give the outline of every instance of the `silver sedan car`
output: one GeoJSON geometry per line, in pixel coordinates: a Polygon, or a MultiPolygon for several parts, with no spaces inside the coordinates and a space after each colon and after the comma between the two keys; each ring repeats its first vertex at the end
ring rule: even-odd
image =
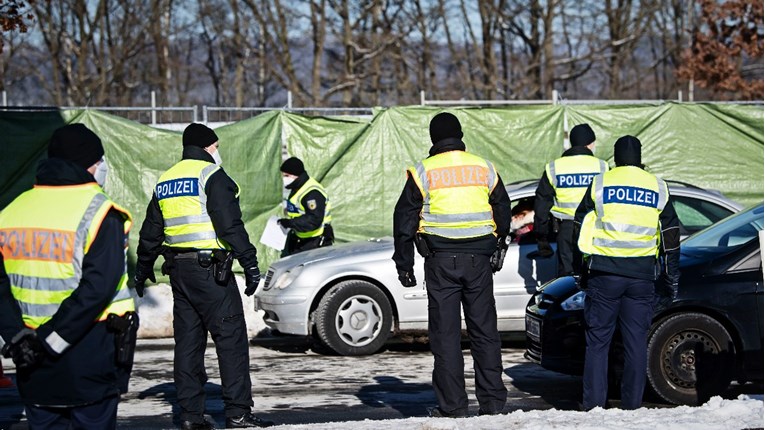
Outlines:
{"type": "MultiPolygon", "coordinates": [[[[410,288],[401,287],[392,258],[393,253],[393,238],[386,237],[367,241],[346,243],[304,252],[280,259],[272,264],[255,295],[255,308],[265,312],[264,322],[277,333],[316,337],[322,344],[341,355],[363,355],[377,352],[391,335],[398,334],[421,334],[427,331],[427,294],[421,258],[416,254],[415,275],[420,285],[410,288]]],[[[532,233],[514,241],[508,250],[503,269],[494,275],[494,288],[499,328],[500,332],[515,332],[522,335],[525,330],[525,306],[537,287],[555,277],[557,257],[532,259],[527,256],[537,249],[532,233]]],[[[680,220],[682,236],[687,236],[741,209],[740,205],[722,196],[719,192],[706,190],[687,184],[669,181],[671,199],[680,220]]],[[[513,211],[533,204],[537,181],[529,180],[506,185],[513,211]]],[[[554,248],[554,237],[550,238],[554,248]]]]}

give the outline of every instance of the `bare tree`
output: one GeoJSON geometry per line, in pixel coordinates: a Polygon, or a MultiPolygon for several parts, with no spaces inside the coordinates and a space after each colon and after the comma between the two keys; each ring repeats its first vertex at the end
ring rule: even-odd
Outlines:
{"type": "Polygon", "coordinates": [[[504,20],[507,24],[510,34],[518,38],[519,43],[523,46],[523,51],[526,55],[524,79],[516,84],[519,93],[528,97],[539,99],[549,97],[554,85],[554,76],[553,25],[557,8],[561,0],[552,0],[544,2],[537,0],[514,0],[509,2],[502,9],[504,20]]]}
{"type": "MultiPolygon", "coordinates": [[[[0,27],[3,33],[17,31],[22,33],[26,33],[28,29],[27,22],[33,20],[33,15],[26,11],[27,6],[25,2],[20,0],[0,0],[0,27]]],[[[0,53],[3,53],[4,43],[3,38],[0,38],[0,53]]]]}
{"type": "Polygon", "coordinates": [[[27,102],[66,105],[122,105],[145,104],[148,91],[158,90],[162,101],[181,104],[204,103],[236,106],[282,104],[288,90],[298,106],[361,106],[417,103],[420,89],[430,98],[466,99],[547,99],[556,88],[569,98],[667,98],[679,89],[679,80],[691,80],[717,98],[759,98],[762,81],[762,2],[702,0],[419,0],[153,0],[0,0],[0,22],[3,26],[0,56],[0,89],[14,83],[14,93],[25,93],[27,102]],[[26,4],[35,20],[23,19],[26,4]],[[20,33],[26,24],[32,35],[20,33]]]}
{"type": "Polygon", "coordinates": [[[761,99],[763,91],[763,3],[743,0],[731,0],[721,3],[710,0],[699,0],[697,4],[700,15],[699,20],[694,26],[691,48],[683,54],[683,62],[678,69],[678,75],[682,78],[691,79],[703,88],[710,88],[714,94],[731,93],[735,96],[748,100],[761,99]]]}

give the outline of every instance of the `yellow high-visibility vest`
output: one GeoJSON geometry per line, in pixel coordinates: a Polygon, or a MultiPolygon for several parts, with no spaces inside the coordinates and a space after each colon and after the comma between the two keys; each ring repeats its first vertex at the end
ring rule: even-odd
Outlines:
{"type": "MultiPolygon", "coordinates": [[[[205,186],[210,176],[221,168],[215,164],[200,160],[187,159],[179,162],[172,167],[161,176],[155,188],[155,192],[164,220],[165,245],[172,248],[207,249],[230,249],[229,245],[217,238],[212,222],[207,211],[207,196],[205,192],[205,186]]],[[[237,198],[239,188],[237,184],[237,198]]]]}
{"type": "Polygon", "coordinates": [[[595,210],[587,214],[582,223],[578,244],[581,251],[585,254],[613,257],[631,257],[658,256],[660,240],[660,227],[659,216],[668,202],[669,194],[667,184],[662,180],[638,167],[632,166],[621,166],[593,178],[592,198],[595,203],[595,210]]]}
{"type": "Polygon", "coordinates": [[[568,220],[573,220],[576,211],[593,177],[609,170],[606,162],[590,155],[574,155],[559,158],[549,163],[546,167],[546,175],[555,192],[554,202],[551,213],[559,219],[568,220]]]}
{"type": "MultiPolygon", "coordinates": [[[[113,208],[124,217],[124,229],[126,237],[132,224],[130,213],[110,200],[95,182],[72,186],[36,186],[18,197],[0,213],[0,250],[3,256],[6,271],[10,279],[12,295],[18,303],[25,326],[35,329],[50,320],[60,307],[61,303],[75,291],[81,280],[83,259],[87,255],[105,216],[113,208]]],[[[114,289],[114,295],[110,303],[95,321],[104,321],[109,313],[123,315],[128,311],[135,311],[135,305],[127,286],[127,257],[123,266],[108,270],[121,270],[122,275],[117,285],[105,286],[114,289]]],[[[128,247],[125,240],[125,254],[128,247]]],[[[50,345],[56,350],[58,345],[50,345]]]]}
{"type": "Polygon", "coordinates": [[[297,237],[303,239],[321,236],[324,231],[324,226],[331,223],[332,219],[331,214],[331,207],[330,200],[323,186],[317,181],[310,177],[303,186],[291,197],[287,201],[287,205],[286,209],[288,218],[298,218],[306,213],[305,208],[302,203],[304,196],[310,192],[315,190],[320,192],[325,197],[325,209],[323,221],[317,229],[306,232],[300,232],[294,231],[297,237]]]}
{"type": "Polygon", "coordinates": [[[408,170],[423,195],[423,205],[418,232],[455,239],[477,237],[494,233],[496,229],[489,197],[499,179],[493,164],[487,160],[464,151],[449,151],[427,158],[408,170]]]}

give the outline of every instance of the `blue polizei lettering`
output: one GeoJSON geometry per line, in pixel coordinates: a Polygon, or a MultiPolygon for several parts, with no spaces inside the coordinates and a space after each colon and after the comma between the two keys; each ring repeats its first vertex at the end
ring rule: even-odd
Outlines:
{"type": "Polygon", "coordinates": [[[294,204],[288,200],[287,201],[287,205],[286,209],[288,213],[298,213],[300,212],[299,207],[294,204]]]}
{"type": "Polygon", "coordinates": [[[190,196],[198,196],[198,178],[180,178],[158,183],[155,190],[158,200],[175,197],[190,196]]]}
{"type": "Polygon", "coordinates": [[[658,206],[658,193],[651,190],[641,188],[624,186],[612,186],[604,188],[603,199],[604,204],[614,203],[629,204],[657,208],[658,206]]]}
{"type": "Polygon", "coordinates": [[[585,188],[589,186],[594,176],[600,174],[596,172],[594,173],[588,173],[566,174],[556,175],[557,188],[585,188]]]}

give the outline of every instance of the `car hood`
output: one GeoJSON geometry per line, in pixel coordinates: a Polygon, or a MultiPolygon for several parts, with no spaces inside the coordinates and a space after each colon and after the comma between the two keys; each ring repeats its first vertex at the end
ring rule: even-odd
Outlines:
{"type": "Polygon", "coordinates": [[[564,276],[552,280],[545,284],[539,289],[543,294],[554,297],[559,299],[563,298],[564,299],[569,297],[577,292],[578,290],[574,276],[564,276]]]}
{"type": "Polygon", "coordinates": [[[349,242],[302,252],[283,258],[271,264],[274,269],[304,265],[309,265],[328,260],[334,260],[331,262],[339,264],[343,261],[351,259],[356,262],[372,259],[387,258],[391,258],[393,254],[393,237],[384,237],[382,238],[376,238],[365,241],[359,241],[349,242]]]}

